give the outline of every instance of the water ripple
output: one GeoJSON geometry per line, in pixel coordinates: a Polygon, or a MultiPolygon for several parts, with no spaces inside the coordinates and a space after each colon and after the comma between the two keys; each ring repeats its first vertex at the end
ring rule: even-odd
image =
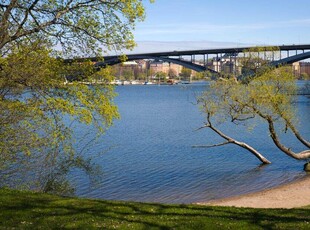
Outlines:
{"type": "MultiPolygon", "coordinates": [[[[85,175],[77,172],[72,174],[72,178],[77,184],[77,195],[84,197],[99,198],[114,200],[127,200],[170,203],[188,203],[208,200],[246,193],[272,187],[284,183],[303,177],[302,164],[287,157],[276,149],[266,135],[265,125],[257,125],[255,132],[245,135],[240,127],[222,126],[228,133],[233,131],[236,136],[244,141],[256,141],[252,144],[264,153],[274,163],[264,167],[259,167],[259,162],[250,153],[235,146],[225,146],[220,148],[206,149],[199,149],[190,147],[197,144],[210,144],[219,140],[207,130],[197,132],[193,131],[203,124],[203,116],[195,105],[191,103],[195,100],[194,95],[204,90],[206,86],[198,85],[190,85],[186,88],[178,86],[165,87],[147,86],[117,87],[119,95],[116,101],[121,113],[122,119],[116,122],[102,139],[89,148],[88,155],[108,149],[107,152],[95,158],[96,162],[102,166],[103,174],[94,186],[85,175]]],[[[309,113],[310,103],[303,97],[299,97],[296,102],[301,117],[308,121],[301,126],[301,130],[304,135],[310,137],[309,113]]],[[[291,141],[292,145],[296,144],[289,135],[281,137],[285,141],[291,141]]]]}

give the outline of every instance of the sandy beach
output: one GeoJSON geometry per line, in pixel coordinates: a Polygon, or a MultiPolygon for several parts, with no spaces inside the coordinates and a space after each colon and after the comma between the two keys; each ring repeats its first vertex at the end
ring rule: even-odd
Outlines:
{"type": "Polygon", "coordinates": [[[310,205],[310,174],[304,178],[300,180],[294,182],[258,192],[228,198],[206,202],[200,202],[196,204],[202,205],[225,206],[245,207],[260,208],[296,208],[308,205],[310,205]]]}

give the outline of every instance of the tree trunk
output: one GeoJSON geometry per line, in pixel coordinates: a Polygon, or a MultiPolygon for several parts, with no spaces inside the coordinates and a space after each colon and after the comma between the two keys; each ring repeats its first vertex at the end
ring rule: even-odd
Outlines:
{"type": "MultiPolygon", "coordinates": [[[[234,144],[239,146],[247,150],[253,154],[256,157],[264,164],[268,164],[272,163],[268,160],[261,154],[255,149],[251,146],[243,142],[238,141],[226,135],[212,125],[210,118],[210,116],[212,115],[208,114],[207,119],[208,123],[202,128],[209,128],[212,130],[227,141],[227,142],[219,145],[232,144],[234,144]]],[[[215,145],[211,146],[195,146],[198,147],[211,147],[220,146],[218,145],[215,145]]]]}
{"type": "Polygon", "coordinates": [[[298,160],[302,160],[310,158],[310,150],[306,150],[298,153],[293,152],[291,149],[286,147],[287,146],[282,145],[277,135],[272,118],[271,117],[267,117],[264,119],[266,119],[269,125],[269,129],[270,135],[275,145],[283,152],[289,156],[293,158],[298,160]]]}

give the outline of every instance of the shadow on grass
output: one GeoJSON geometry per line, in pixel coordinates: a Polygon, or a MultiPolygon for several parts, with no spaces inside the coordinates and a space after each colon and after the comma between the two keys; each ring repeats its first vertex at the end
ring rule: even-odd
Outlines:
{"type": "Polygon", "coordinates": [[[174,205],[152,204],[128,202],[112,201],[93,200],[69,198],[62,198],[45,194],[38,194],[27,192],[21,192],[9,190],[0,190],[0,227],[11,228],[23,228],[27,229],[40,228],[48,229],[67,228],[87,228],[122,229],[250,229],[310,229],[310,209],[254,209],[223,207],[217,207],[190,205],[174,205]]]}

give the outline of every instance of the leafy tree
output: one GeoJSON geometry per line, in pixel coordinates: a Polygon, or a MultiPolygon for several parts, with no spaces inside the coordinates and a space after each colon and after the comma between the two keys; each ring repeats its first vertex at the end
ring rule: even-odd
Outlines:
{"type": "Polygon", "coordinates": [[[183,80],[190,80],[191,74],[192,74],[192,70],[187,68],[182,68],[180,75],[181,76],[183,80]]]}
{"type": "MultiPolygon", "coordinates": [[[[65,164],[75,166],[79,163],[84,169],[89,168],[86,164],[87,160],[80,155],[75,154],[72,125],[74,120],[93,126],[97,129],[98,134],[103,133],[112,123],[113,119],[118,118],[117,108],[113,103],[113,88],[108,84],[90,86],[76,82],[69,84],[65,84],[64,76],[69,73],[70,67],[64,65],[58,60],[50,56],[50,51],[44,47],[32,45],[24,45],[13,51],[4,58],[1,58],[0,85],[0,122],[1,126],[0,145],[0,153],[1,161],[0,165],[1,175],[8,175],[12,178],[11,172],[15,172],[17,166],[21,170],[30,170],[38,176],[33,180],[38,179],[43,183],[37,184],[38,189],[45,191],[50,181],[51,175],[56,173],[56,169],[66,169],[58,167],[65,164]],[[70,117],[72,122],[65,121],[63,116],[70,117]]],[[[78,68],[89,76],[89,81],[97,79],[99,75],[107,81],[111,78],[108,68],[95,73],[91,63],[85,63],[78,68]]]]}
{"type": "Polygon", "coordinates": [[[136,79],[142,81],[140,80],[145,80],[146,78],[146,73],[140,70],[137,72],[137,74],[136,79]]]}
{"type": "Polygon", "coordinates": [[[162,81],[166,82],[167,80],[167,75],[168,77],[167,73],[160,71],[161,72],[157,72],[156,75],[156,80],[157,78],[159,82],[162,81]]]}
{"type": "Polygon", "coordinates": [[[259,75],[265,71],[265,68],[269,69],[269,62],[273,60],[279,56],[279,48],[277,47],[253,47],[243,51],[244,56],[239,58],[240,65],[242,66],[242,74],[247,78],[245,79],[241,79],[246,82],[251,80],[251,76],[259,75]]]}
{"type": "Polygon", "coordinates": [[[309,80],[310,78],[309,74],[305,73],[302,73],[299,78],[301,80],[309,80]]]}
{"type": "Polygon", "coordinates": [[[296,88],[295,79],[290,67],[283,67],[276,69],[264,65],[263,68],[256,71],[257,73],[251,76],[251,80],[246,82],[248,84],[243,84],[233,79],[228,79],[215,82],[211,85],[211,89],[202,96],[199,100],[202,109],[206,114],[206,122],[203,128],[208,128],[224,139],[224,143],[199,147],[212,147],[230,144],[234,144],[246,149],[256,156],[262,163],[271,163],[260,152],[248,144],[237,140],[221,131],[213,121],[217,118],[219,123],[230,122],[237,125],[241,124],[247,126],[253,126],[254,118],[259,118],[267,124],[269,135],[279,150],[291,157],[298,160],[306,159],[310,158],[310,144],[299,132],[296,127],[296,117],[292,102],[296,88]],[[300,152],[296,152],[292,148],[281,142],[279,135],[280,132],[287,132],[291,132],[306,150],[300,152]]]}
{"type": "Polygon", "coordinates": [[[122,71],[122,76],[120,77],[122,80],[126,80],[128,81],[133,79],[134,78],[134,74],[132,69],[130,68],[124,68],[122,71]]]}
{"type": "Polygon", "coordinates": [[[132,30],[134,29],[136,22],[144,19],[144,8],[141,0],[108,0],[104,1],[100,0],[39,0],[22,1],[16,0],[6,0],[1,2],[0,6],[1,12],[0,29],[0,49],[2,54],[10,51],[12,45],[26,39],[32,40],[34,36],[38,37],[49,37],[54,45],[59,45],[66,51],[72,54],[84,54],[88,55],[100,51],[103,44],[105,49],[112,49],[131,48],[134,46],[132,30]]]}
{"type": "Polygon", "coordinates": [[[113,87],[108,84],[113,78],[110,69],[95,69],[92,62],[79,63],[75,62],[65,66],[56,56],[60,54],[54,50],[60,46],[67,56],[98,54],[103,49],[115,49],[130,48],[134,46],[132,32],[136,22],[144,19],[144,9],[141,1],[137,0],[116,1],[112,0],[103,1],[99,0],[81,1],[76,0],[62,1],[42,0],[22,1],[13,0],[1,2],[0,7],[0,143],[0,182],[2,186],[9,185],[18,185],[17,181],[23,181],[23,185],[43,191],[70,190],[70,185],[66,178],[66,173],[73,167],[77,167],[90,174],[94,172],[93,162],[75,149],[74,121],[93,127],[97,130],[97,136],[103,133],[119,115],[116,107],[113,102],[114,94],[113,87]],[[68,83],[66,78],[72,76],[72,82],[68,83]]]}
{"type": "Polygon", "coordinates": [[[202,80],[206,78],[207,76],[207,71],[203,71],[205,72],[196,72],[194,76],[192,77],[196,80],[202,80]]]}
{"type": "Polygon", "coordinates": [[[154,69],[147,69],[147,74],[148,78],[153,77],[155,73],[154,69]]]}

